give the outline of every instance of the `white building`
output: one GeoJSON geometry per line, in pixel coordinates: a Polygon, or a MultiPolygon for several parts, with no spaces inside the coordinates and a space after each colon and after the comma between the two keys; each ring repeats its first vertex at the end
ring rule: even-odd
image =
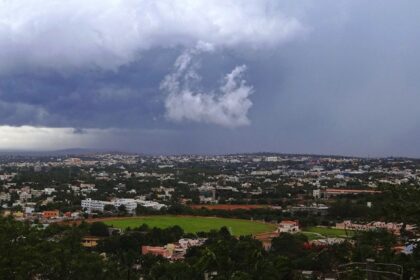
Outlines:
{"type": "Polygon", "coordinates": [[[121,205],[124,205],[127,212],[130,213],[134,213],[136,208],[137,208],[137,204],[136,200],[132,199],[123,199],[125,198],[117,199],[115,200],[110,202],[106,201],[93,200],[89,198],[81,201],[81,207],[87,211],[85,212],[91,213],[92,211],[103,212],[105,207],[105,205],[112,205],[116,208],[118,209],[121,205]]]}
{"type": "Polygon", "coordinates": [[[55,188],[50,188],[46,187],[48,188],[44,188],[43,192],[47,195],[51,195],[52,193],[56,192],[55,188]]]}
{"type": "Polygon", "coordinates": [[[113,204],[117,209],[122,205],[124,205],[127,212],[130,213],[134,213],[137,207],[137,202],[133,199],[118,199],[114,201],[113,204]]]}
{"type": "Polygon", "coordinates": [[[300,231],[298,221],[294,221],[287,220],[280,222],[280,224],[278,226],[278,232],[281,233],[295,233],[300,231]]]}
{"type": "Polygon", "coordinates": [[[81,204],[82,209],[86,209],[86,212],[90,213],[93,211],[103,212],[104,211],[104,207],[106,204],[106,202],[97,200],[93,200],[89,198],[85,199],[87,200],[83,200],[82,199],[81,204]]]}
{"type": "Polygon", "coordinates": [[[25,214],[28,215],[32,214],[35,210],[35,208],[33,207],[25,207],[25,214]]]}
{"type": "Polygon", "coordinates": [[[278,161],[278,157],[276,156],[269,156],[264,159],[268,162],[277,162],[278,161]]]}
{"type": "Polygon", "coordinates": [[[313,197],[316,199],[320,199],[321,197],[321,190],[319,189],[314,189],[313,192],[313,197]]]}
{"type": "Polygon", "coordinates": [[[135,201],[143,207],[150,208],[157,210],[159,210],[167,206],[165,205],[157,202],[151,201],[149,201],[138,199],[135,201]]]}
{"type": "Polygon", "coordinates": [[[3,201],[10,201],[11,199],[11,197],[9,193],[5,193],[3,192],[1,193],[0,194],[0,202],[3,201]]]}

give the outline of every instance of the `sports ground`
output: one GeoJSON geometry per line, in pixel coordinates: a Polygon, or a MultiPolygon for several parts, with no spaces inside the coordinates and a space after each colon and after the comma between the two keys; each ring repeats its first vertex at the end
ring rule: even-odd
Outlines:
{"type": "Polygon", "coordinates": [[[238,236],[243,235],[253,235],[262,233],[275,231],[277,225],[247,220],[210,217],[184,216],[166,216],[150,216],[140,217],[118,218],[111,218],[102,220],[105,224],[124,229],[128,227],[132,228],[141,226],[143,223],[150,227],[165,228],[177,225],[181,227],[186,233],[207,232],[213,230],[219,230],[221,227],[226,226],[232,235],[238,236]]]}
{"type": "Polygon", "coordinates": [[[304,228],[302,231],[303,234],[307,236],[309,240],[324,238],[346,238],[350,237],[354,235],[354,231],[350,231],[350,230],[346,231],[343,229],[332,228],[328,227],[323,227],[319,226],[317,227],[312,227],[304,228]]]}

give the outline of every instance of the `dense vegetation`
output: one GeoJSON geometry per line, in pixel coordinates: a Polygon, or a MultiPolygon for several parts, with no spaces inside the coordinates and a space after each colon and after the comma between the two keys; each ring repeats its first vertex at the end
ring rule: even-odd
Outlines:
{"type": "Polygon", "coordinates": [[[420,276],[420,251],[417,247],[411,255],[396,254],[392,248],[396,245],[396,238],[386,231],[375,231],[356,234],[351,241],[325,247],[308,247],[306,236],[299,234],[293,235],[285,234],[273,239],[271,250],[266,251],[260,242],[248,236],[237,238],[231,236],[227,228],[207,233],[199,233],[199,236],[209,238],[204,246],[190,248],[184,261],[170,262],[162,258],[140,254],[141,245],[163,245],[169,242],[174,242],[185,236],[193,237],[177,226],[165,229],[151,228],[145,225],[127,231],[121,234],[114,232],[111,236],[107,236],[107,227],[100,223],[90,225],[82,223],[78,226],[62,226],[53,224],[45,229],[39,226],[18,222],[9,218],[0,218],[0,279],[138,279],[142,276],[146,279],[204,279],[204,274],[213,275],[214,279],[298,279],[299,270],[315,270],[321,273],[333,271],[338,265],[352,261],[363,261],[370,257],[380,262],[388,262],[404,265],[404,279],[420,276]],[[94,250],[81,247],[82,236],[91,234],[106,236],[94,250]]]}

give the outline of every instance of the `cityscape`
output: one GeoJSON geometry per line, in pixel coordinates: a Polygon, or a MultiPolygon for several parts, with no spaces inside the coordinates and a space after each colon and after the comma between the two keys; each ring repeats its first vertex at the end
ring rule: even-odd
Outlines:
{"type": "MultiPolygon", "coordinates": [[[[119,254],[124,252],[133,254],[128,268],[120,267],[116,277],[125,277],[146,278],[156,274],[176,273],[169,269],[183,269],[181,275],[194,278],[218,279],[222,274],[237,273],[223,264],[209,263],[197,270],[199,259],[206,258],[206,249],[222,254],[254,254],[254,250],[260,250],[259,261],[271,263],[277,254],[284,258],[278,267],[272,267],[264,277],[292,279],[339,279],[341,266],[357,261],[364,264],[366,259],[385,261],[405,268],[413,274],[417,269],[417,244],[420,233],[417,227],[419,211],[420,160],[407,158],[360,158],[336,156],[292,155],[265,153],[209,156],[201,155],[151,156],[123,153],[90,153],[76,155],[42,156],[2,155],[0,167],[0,202],[4,219],[12,219],[43,233],[38,238],[63,242],[77,231],[81,253],[99,257],[97,261],[109,265],[123,266],[125,261],[119,254]],[[222,253],[218,247],[222,241],[226,243],[228,252],[222,253]]],[[[345,277],[356,277],[355,273],[364,269],[363,265],[350,271],[343,270],[345,277]]],[[[402,275],[399,270],[383,270],[384,275],[402,275]]],[[[257,261],[237,256],[239,261],[257,261]]],[[[10,237],[20,233],[17,229],[10,237]]],[[[42,266],[33,268],[36,273],[42,266]]]]}
{"type": "Polygon", "coordinates": [[[358,0],[0,0],[0,280],[414,280],[420,278],[420,1],[358,0]]]}

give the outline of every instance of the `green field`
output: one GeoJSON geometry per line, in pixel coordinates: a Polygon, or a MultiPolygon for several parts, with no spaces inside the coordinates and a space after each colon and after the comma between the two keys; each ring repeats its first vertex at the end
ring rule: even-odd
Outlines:
{"type": "MultiPolygon", "coordinates": [[[[342,229],[331,228],[327,227],[307,227],[309,228],[304,228],[302,231],[303,234],[307,235],[310,240],[328,237],[346,237],[346,231],[342,229]]],[[[347,231],[347,235],[351,237],[354,233],[355,232],[349,231],[347,231]]]]}
{"type": "Polygon", "coordinates": [[[211,217],[197,217],[175,216],[148,216],[146,217],[135,217],[123,219],[115,219],[105,220],[104,223],[111,226],[123,229],[129,227],[134,228],[146,223],[150,227],[165,228],[176,225],[180,226],[186,233],[207,232],[214,229],[217,230],[224,226],[228,228],[232,235],[237,236],[255,234],[274,231],[277,227],[272,224],[265,224],[248,220],[230,219],[211,217]]]}

